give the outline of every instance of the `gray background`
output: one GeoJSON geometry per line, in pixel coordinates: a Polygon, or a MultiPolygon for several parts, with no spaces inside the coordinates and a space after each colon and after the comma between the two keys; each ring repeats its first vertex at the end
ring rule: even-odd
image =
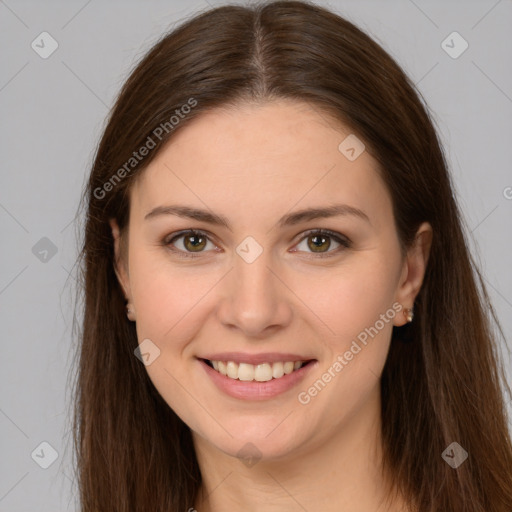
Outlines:
{"type": "MultiPolygon", "coordinates": [[[[187,16],[221,2],[189,1],[0,1],[0,33],[2,53],[0,72],[1,159],[0,224],[2,239],[0,258],[0,333],[2,341],[0,419],[0,512],[77,510],[71,455],[69,376],[75,344],[72,328],[74,287],[73,266],[77,254],[75,217],[80,196],[109,108],[133,64],[166,31],[187,16]],[[30,46],[44,30],[50,33],[60,46],[45,60],[30,46]],[[58,459],[46,470],[39,466],[51,453],[41,442],[48,442],[58,453],[58,459]]],[[[508,0],[454,1],[340,1],[320,2],[343,15],[369,33],[393,55],[417,85],[432,111],[447,153],[474,254],[480,262],[494,304],[509,341],[512,333],[512,277],[510,270],[512,247],[512,68],[512,2],[508,0]],[[440,44],[455,30],[470,44],[457,59],[448,55],[440,44]]],[[[503,349],[504,363],[512,382],[511,359],[503,349]]],[[[461,41],[447,39],[453,51],[460,49],[461,41]]]]}

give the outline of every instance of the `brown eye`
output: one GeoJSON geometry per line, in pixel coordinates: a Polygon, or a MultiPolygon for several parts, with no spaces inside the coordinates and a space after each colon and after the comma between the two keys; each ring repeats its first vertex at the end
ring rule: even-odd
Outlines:
{"type": "Polygon", "coordinates": [[[324,252],[324,249],[328,250],[331,244],[330,237],[323,235],[318,235],[310,235],[307,237],[308,243],[308,247],[314,252],[324,252]]]}
{"type": "Polygon", "coordinates": [[[215,245],[210,241],[208,236],[204,233],[197,231],[188,230],[188,231],[180,233],[171,238],[164,240],[164,245],[168,246],[173,252],[178,253],[184,256],[190,256],[194,253],[208,252],[204,250],[209,242],[214,249],[215,245]]]}
{"type": "Polygon", "coordinates": [[[184,241],[184,245],[186,249],[192,252],[196,252],[200,251],[205,247],[206,243],[206,237],[200,234],[191,234],[189,235],[184,235],[183,237],[184,241]]]}
{"type": "Polygon", "coordinates": [[[296,247],[299,250],[310,254],[315,253],[320,257],[326,257],[334,255],[338,253],[345,248],[351,247],[351,243],[349,239],[340,234],[325,230],[317,230],[306,233],[306,235],[296,247]],[[331,250],[330,251],[333,242],[338,245],[331,250]],[[306,248],[300,248],[301,244],[305,244],[306,248]]]}

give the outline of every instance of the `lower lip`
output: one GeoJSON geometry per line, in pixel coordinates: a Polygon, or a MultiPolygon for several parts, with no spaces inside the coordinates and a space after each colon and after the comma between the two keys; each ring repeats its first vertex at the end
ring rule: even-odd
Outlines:
{"type": "Polygon", "coordinates": [[[307,373],[316,365],[317,361],[313,361],[297,370],[280,378],[264,382],[235,380],[219,373],[202,360],[198,360],[201,365],[217,387],[226,394],[235,398],[249,400],[264,400],[272,398],[286,392],[291,389],[304,379],[307,373]]]}

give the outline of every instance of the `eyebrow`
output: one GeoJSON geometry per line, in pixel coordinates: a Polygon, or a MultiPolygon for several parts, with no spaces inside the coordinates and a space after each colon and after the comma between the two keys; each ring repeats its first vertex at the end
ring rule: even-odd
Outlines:
{"type": "MultiPolygon", "coordinates": [[[[358,208],[344,204],[337,204],[328,207],[312,208],[305,209],[284,215],[278,222],[277,226],[282,228],[317,219],[346,215],[355,216],[371,224],[370,220],[367,214],[358,208]]],[[[173,215],[184,218],[187,218],[212,224],[213,225],[222,226],[232,231],[229,221],[223,216],[209,211],[182,205],[171,205],[169,206],[158,206],[145,215],[144,219],[147,220],[164,215],[173,215]]]]}

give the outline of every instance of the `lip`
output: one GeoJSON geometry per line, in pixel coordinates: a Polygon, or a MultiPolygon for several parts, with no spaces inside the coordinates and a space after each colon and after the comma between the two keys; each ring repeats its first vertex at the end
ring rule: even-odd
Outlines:
{"type": "Polygon", "coordinates": [[[200,359],[206,359],[212,361],[222,361],[226,362],[231,361],[238,363],[246,363],[255,365],[258,364],[280,362],[285,362],[289,361],[293,362],[300,361],[310,361],[316,358],[290,353],[268,353],[250,354],[238,352],[225,352],[221,353],[218,353],[201,356],[200,359]]]}
{"type": "MultiPolygon", "coordinates": [[[[317,366],[318,361],[309,359],[310,363],[278,379],[274,379],[264,382],[235,380],[221,374],[212,368],[202,359],[197,359],[198,363],[204,370],[218,389],[228,396],[238,399],[258,401],[270,399],[282,394],[290,390],[299,384],[311,370],[317,366]]],[[[279,353],[279,358],[273,361],[284,361],[280,358],[284,355],[279,353]]],[[[274,362],[270,359],[264,359],[259,362],[274,362]]],[[[245,353],[244,358],[241,362],[248,362],[245,353]]],[[[294,361],[306,360],[299,357],[294,361]]],[[[262,354],[268,357],[269,354],[262,354]]],[[[258,363],[249,363],[252,364],[260,364],[258,363]]]]}

